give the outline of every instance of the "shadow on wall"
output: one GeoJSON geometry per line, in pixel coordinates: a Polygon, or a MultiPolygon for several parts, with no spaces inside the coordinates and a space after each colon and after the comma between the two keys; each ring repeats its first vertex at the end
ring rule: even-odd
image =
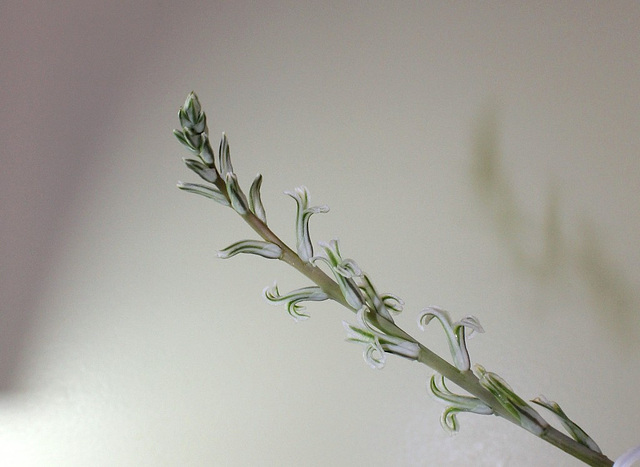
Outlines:
{"type": "Polygon", "coordinates": [[[542,286],[550,287],[552,281],[556,281],[569,274],[582,280],[589,291],[595,313],[613,335],[621,346],[637,345],[637,315],[638,301],[634,294],[632,284],[608,257],[598,234],[595,223],[583,217],[572,236],[562,230],[561,220],[563,215],[558,189],[551,184],[547,192],[543,219],[537,219],[526,212],[517,202],[516,193],[501,164],[502,156],[498,123],[498,112],[496,106],[490,106],[480,115],[474,132],[472,174],[477,199],[489,215],[503,245],[508,251],[516,266],[542,286]]]}
{"type": "MultiPolygon", "coordinates": [[[[78,181],[97,176],[96,166],[105,162],[94,157],[113,140],[118,118],[137,83],[142,83],[145,68],[155,61],[165,42],[177,39],[167,33],[176,21],[176,13],[169,5],[160,7],[148,0],[124,7],[119,3],[71,0],[59,5],[53,2],[21,2],[2,6],[0,17],[0,40],[8,57],[0,62],[2,81],[0,100],[8,111],[4,113],[0,133],[2,148],[7,157],[0,175],[0,258],[0,393],[18,390],[19,373],[25,370],[24,363],[44,284],[56,274],[55,255],[64,246],[69,207],[80,194],[78,181]]],[[[177,16],[180,21],[186,21],[189,9],[177,16]]]]}

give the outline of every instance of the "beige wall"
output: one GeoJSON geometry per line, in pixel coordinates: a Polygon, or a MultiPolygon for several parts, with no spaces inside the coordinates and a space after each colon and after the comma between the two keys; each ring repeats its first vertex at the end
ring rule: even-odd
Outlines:
{"type": "MultiPolygon", "coordinates": [[[[381,289],[402,295],[408,306],[399,321],[416,336],[415,317],[424,306],[438,304],[457,316],[476,314],[488,332],[470,342],[472,359],[505,377],[522,396],[553,398],[614,457],[640,441],[639,304],[640,271],[638,181],[640,177],[640,8],[636,2],[361,2],[137,2],[135,6],[72,0],[57,2],[7,2],[0,9],[2,140],[0,260],[0,462],[15,466],[168,465],[572,466],[581,464],[519,429],[491,417],[461,416],[461,434],[449,438],[437,423],[441,408],[426,392],[427,369],[392,357],[383,372],[367,369],[356,346],[345,343],[341,321],[352,316],[328,302],[311,305],[311,320],[299,325],[260,298],[260,290],[277,278],[283,290],[308,284],[282,265],[252,257],[216,260],[215,251],[252,234],[231,211],[174,189],[177,179],[192,180],[180,160],[184,153],[170,133],[187,92],[197,90],[207,111],[211,133],[228,132],[236,170],[245,187],[259,170],[264,176],[263,195],[271,227],[292,242],[294,206],[281,192],[306,183],[316,204],[330,204],[332,211],[311,221],[314,240],[341,239],[343,252],[358,261],[381,289]]],[[[434,328],[422,336],[425,343],[446,354],[443,336],[434,328]]]]}

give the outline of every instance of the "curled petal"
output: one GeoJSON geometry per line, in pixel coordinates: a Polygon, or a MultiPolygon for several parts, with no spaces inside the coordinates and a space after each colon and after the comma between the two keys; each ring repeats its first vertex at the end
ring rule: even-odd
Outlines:
{"type": "Polygon", "coordinates": [[[379,342],[375,342],[368,345],[365,350],[363,354],[364,360],[371,368],[376,369],[382,369],[386,363],[386,354],[381,346],[379,342]]]}
{"type": "Polygon", "coordinates": [[[231,207],[240,215],[245,215],[248,211],[249,208],[247,200],[239,185],[238,180],[236,174],[232,173],[226,173],[226,180],[227,192],[231,203],[231,207]]]}
{"type": "Polygon", "coordinates": [[[496,374],[485,370],[482,366],[476,364],[474,367],[474,373],[478,378],[481,385],[495,396],[502,406],[517,419],[522,427],[539,437],[549,425],[530,405],[517,395],[505,381],[496,374]]]}
{"type": "Polygon", "coordinates": [[[338,273],[347,278],[352,278],[359,277],[363,275],[362,271],[354,260],[348,258],[341,261],[335,268],[338,273]]]}
{"type": "Polygon", "coordinates": [[[307,319],[309,316],[303,313],[301,313],[307,308],[299,303],[303,301],[322,301],[329,298],[327,294],[319,287],[313,286],[297,289],[284,295],[280,295],[276,282],[270,287],[266,287],[263,292],[267,300],[274,304],[285,302],[289,313],[296,321],[307,319]]]}
{"type": "Polygon", "coordinates": [[[381,297],[386,308],[395,313],[401,313],[404,307],[404,301],[399,297],[395,295],[391,294],[382,294],[381,297]]]}
{"type": "Polygon", "coordinates": [[[267,222],[266,218],[266,214],[261,200],[260,189],[262,181],[262,174],[257,174],[250,188],[249,195],[249,206],[252,212],[261,220],[266,224],[267,222]]]}
{"type": "Polygon", "coordinates": [[[441,424],[444,429],[450,433],[456,433],[459,429],[456,414],[463,412],[468,412],[488,415],[493,413],[493,409],[476,397],[460,395],[451,392],[446,385],[444,376],[440,375],[432,375],[430,382],[429,389],[434,398],[448,405],[441,417],[441,424]]]}
{"type": "Polygon", "coordinates": [[[595,452],[602,453],[599,447],[589,435],[570,419],[556,402],[550,401],[542,395],[531,401],[553,412],[560,420],[560,421],[570,435],[578,442],[586,446],[595,452]]]}
{"type": "Polygon", "coordinates": [[[225,259],[229,258],[241,253],[258,255],[270,259],[279,259],[282,254],[282,249],[277,245],[273,243],[255,240],[245,240],[233,244],[217,253],[218,257],[225,259]]]}
{"type": "Polygon", "coordinates": [[[431,376],[430,385],[430,389],[433,396],[439,401],[456,407],[461,410],[481,414],[492,414],[494,410],[481,400],[476,397],[472,396],[459,395],[454,393],[447,387],[445,377],[439,374],[431,376]]]}
{"type": "Polygon", "coordinates": [[[485,332],[478,319],[474,316],[470,315],[460,320],[454,324],[455,327],[460,328],[464,327],[470,330],[467,336],[469,337],[473,335],[475,332],[479,333],[483,333],[485,332]]]}
{"type": "Polygon", "coordinates": [[[457,433],[459,430],[459,426],[457,420],[457,414],[464,411],[450,406],[445,408],[441,416],[440,422],[442,427],[451,434],[457,433]]]}
{"type": "Polygon", "coordinates": [[[212,199],[225,206],[230,206],[229,202],[225,195],[213,186],[211,187],[198,184],[178,182],[178,188],[185,191],[197,194],[212,199]]]}
{"type": "Polygon", "coordinates": [[[343,325],[347,332],[347,336],[346,340],[349,342],[364,344],[365,348],[363,352],[363,357],[366,363],[373,369],[382,369],[386,362],[386,355],[382,346],[377,337],[366,329],[361,327],[355,326],[343,321],[343,325]]]}

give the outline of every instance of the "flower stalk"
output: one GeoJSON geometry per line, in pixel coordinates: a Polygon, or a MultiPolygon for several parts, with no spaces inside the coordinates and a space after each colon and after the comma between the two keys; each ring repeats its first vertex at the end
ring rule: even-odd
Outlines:
{"type": "Polygon", "coordinates": [[[309,192],[304,186],[285,193],[296,201],[296,251],[289,247],[270,229],[260,195],[262,176],[257,174],[246,197],[232,165],[227,136],[223,133],[217,156],[211,147],[206,116],[195,93],[190,93],[179,111],[180,130],[174,130],[175,137],[196,159],[184,159],[185,165],[207,184],[178,183],[178,188],[213,200],[236,211],[260,238],[237,242],[217,253],[222,258],[229,258],[241,253],[250,254],[283,261],[303,274],[313,284],[282,295],[276,284],[264,290],[265,297],[272,303],[285,303],[290,315],[297,320],[308,319],[303,302],[333,300],[356,314],[356,324],[344,323],[348,341],[364,345],[364,359],[372,368],[383,368],[390,353],[427,365],[437,373],[431,380],[429,389],[434,397],[447,405],[441,419],[444,428],[455,433],[459,428],[457,415],[464,412],[498,416],[519,426],[589,465],[596,466],[611,466],[614,462],[602,454],[593,440],[564,414],[557,404],[541,399],[533,400],[559,416],[573,438],[562,433],[547,423],[535,409],[516,394],[510,386],[497,375],[476,364],[472,369],[466,341],[467,332],[485,332],[473,315],[453,323],[448,312],[436,307],[427,308],[419,317],[420,328],[436,318],[442,326],[449,344],[453,364],[433,352],[397,325],[390,314],[402,311],[404,301],[392,294],[380,294],[368,275],[351,259],[343,258],[337,241],[319,242],[324,254],[314,256],[309,229],[309,220],[312,214],[328,212],[328,206],[309,207],[309,192]],[[457,394],[449,389],[449,381],[468,394],[457,394]]]}

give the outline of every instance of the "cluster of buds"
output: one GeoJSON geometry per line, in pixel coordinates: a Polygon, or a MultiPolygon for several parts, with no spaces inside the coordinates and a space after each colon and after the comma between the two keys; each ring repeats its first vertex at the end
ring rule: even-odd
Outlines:
{"type": "MultiPolygon", "coordinates": [[[[260,189],[262,181],[262,174],[257,174],[250,188],[248,198],[242,190],[232,166],[228,139],[223,132],[217,157],[211,147],[206,116],[195,93],[191,92],[186,99],[184,104],[179,110],[179,120],[182,128],[173,131],[178,141],[199,159],[183,158],[185,165],[209,185],[179,182],[178,188],[216,201],[224,206],[230,206],[243,217],[253,215],[266,225],[266,214],[261,200],[260,189]]],[[[256,240],[245,240],[236,243],[218,252],[219,257],[228,258],[240,253],[256,254],[270,259],[279,259],[282,254],[282,247],[274,243],[256,240]]]]}

